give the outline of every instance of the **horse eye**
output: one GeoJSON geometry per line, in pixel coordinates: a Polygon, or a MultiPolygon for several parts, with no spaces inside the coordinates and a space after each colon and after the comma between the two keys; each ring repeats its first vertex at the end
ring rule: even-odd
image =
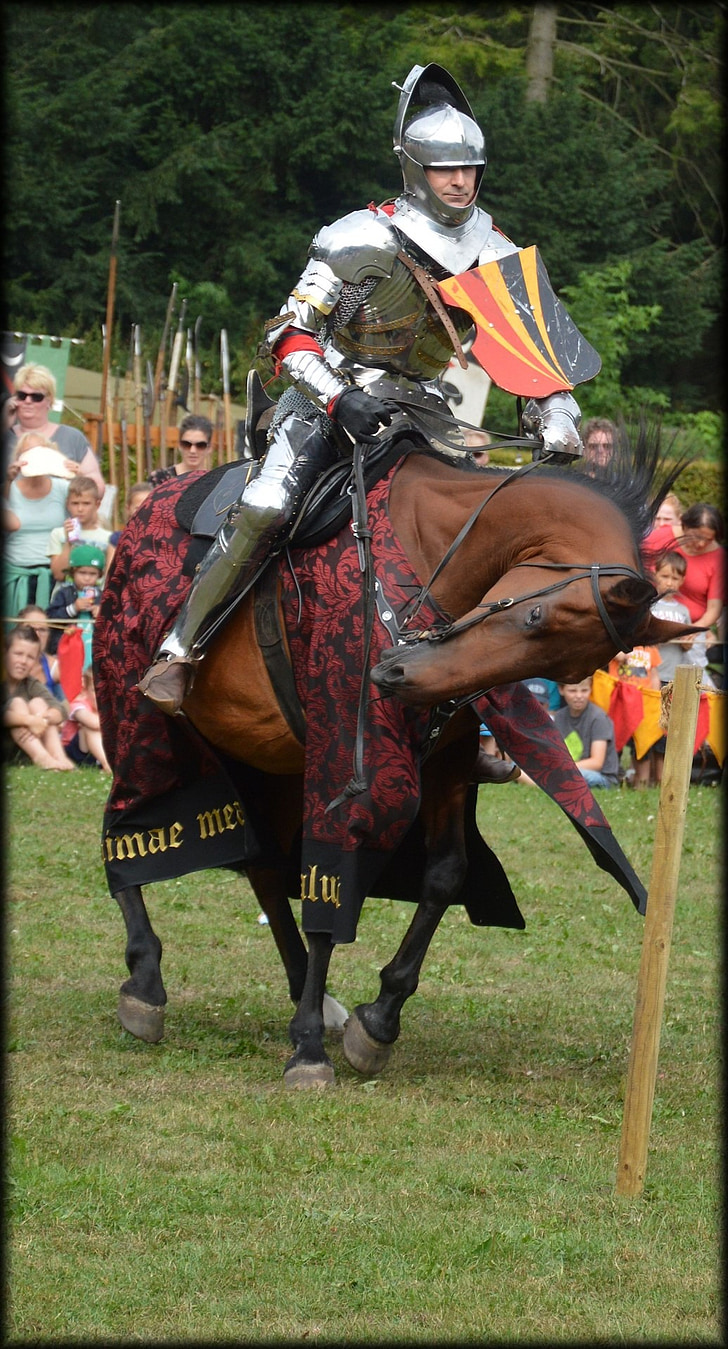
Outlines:
{"type": "Polygon", "coordinates": [[[534,626],[540,622],[542,614],[542,610],[540,605],[536,605],[531,611],[525,623],[526,626],[534,626]]]}

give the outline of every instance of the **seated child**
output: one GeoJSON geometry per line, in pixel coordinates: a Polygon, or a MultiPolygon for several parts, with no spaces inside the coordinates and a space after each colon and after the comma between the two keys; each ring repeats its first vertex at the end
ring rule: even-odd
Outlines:
{"type": "Polygon", "coordinates": [[[100,524],[98,515],[101,498],[98,486],[93,479],[79,475],[69,481],[66,502],[67,518],[63,524],[50,532],[48,547],[52,576],[56,582],[63,582],[67,572],[71,548],[77,543],[82,542],[95,545],[100,548],[104,556],[102,572],[106,571],[115,550],[110,545],[111,531],[100,524]]]}
{"type": "Polygon", "coordinates": [[[47,654],[50,633],[49,622],[45,610],[31,604],[21,609],[17,616],[18,622],[28,623],[35,629],[40,641],[40,649],[38,661],[31,674],[45,684],[51,693],[64,707],[64,716],[68,715],[68,706],[60,679],[60,673],[57,659],[47,654]]]}
{"type": "MultiPolygon", "coordinates": [[[[684,554],[669,549],[657,559],[654,565],[654,583],[658,591],[658,599],[650,608],[655,617],[687,623],[691,622],[690,612],[685,604],[677,600],[676,593],[680,588],[687,570],[687,563],[684,554]]],[[[691,634],[657,646],[662,658],[658,671],[661,687],[674,679],[676,668],[681,665],[702,665],[702,658],[693,659],[705,641],[705,633],[691,634]]],[[[663,735],[652,747],[650,754],[656,785],[661,783],[666,749],[666,736],[663,735]]],[[[704,673],[702,677],[703,687],[713,687],[712,681],[704,673]]]]}
{"type": "Polygon", "coordinates": [[[619,759],[616,751],[614,726],[609,716],[590,700],[592,680],[590,676],[578,683],[559,683],[558,687],[565,705],[552,714],[554,724],[562,736],[571,755],[590,788],[611,788],[619,786],[619,759]]]}
{"type": "MultiPolygon", "coordinates": [[[[57,621],[67,619],[75,619],[81,629],[85,649],[84,668],[90,667],[92,655],[93,621],[98,613],[101,591],[101,577],[105,560],[103,550],[91,544],[78,544],[71,551],[68,566],[70,581],[63,585],[57,586],[47,611],[48,619],[57,621]]],[[[51,641],[55,651],[58,645],[58,637],[51,641]]]]}
{"type": "Polygon", "coordinates": [[[74,765],[64,752],[60,736],[60,728],[65,718],[65,710],[41,681],[31,673],[38,660],[40,652],[40,641],[33,627],[22,623],[10,630],[6,642],[5,673],[5,691],[3,724],[8,734],[4,739],[5,758],[17,761],[26,757],[38,767],[56,770],[74,770],[74,765]]]}
{"type": "Polygon", "coordinates": [[[522,681],[545,710],[551,715],[563,704],[558,689],[557,683],[553,680],[540,677],[532,677],[522,681]]]}
{"type": "Polygon", "coordinates": [[[111,770],[103,748],[92,669],[86,668],[83,673],[83,687],[71,703],[68,719],[62,729],[62,740],[64,748],[69,758],[79,765],[96,765],[109,774],[111,770]]]}

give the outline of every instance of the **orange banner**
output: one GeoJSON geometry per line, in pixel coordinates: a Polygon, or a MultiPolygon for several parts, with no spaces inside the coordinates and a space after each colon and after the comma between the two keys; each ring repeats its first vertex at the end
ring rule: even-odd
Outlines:
{"type": "MultiPolygon", "coordinates": [[[[615,726],[615,743],[619,753],[629,739],[633,739],[637,758],[642,759],[665,733],[659,724],[661,701],[660,690],[639,687],[621,681],[601,670],[597,670],[593,677],[591,699],[612,718],[615,726]]],[[[725,693],[721,691],[701,692],[694,748],[694,754],[706,741],[720,766],[724,763],[726,751],[726,720],[725,693]]]]}

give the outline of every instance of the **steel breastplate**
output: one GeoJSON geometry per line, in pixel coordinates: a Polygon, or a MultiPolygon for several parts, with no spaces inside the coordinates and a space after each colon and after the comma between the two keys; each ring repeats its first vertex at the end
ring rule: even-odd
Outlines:
{"type": "MultiPolygon", "coordinates": [[[[396,261],[391,276],[381,279],[345,325],[335,331],[331,339],[333,345],[345,360],[360,366],[388,370],[412,380],[434,381],[445,370],[453,354],[453,347],[442,323],[419,285],[403,263],[396,261]]],[[[449,315],[462,338],[473,325],[470,316],[452,309],[449,315]]]]}

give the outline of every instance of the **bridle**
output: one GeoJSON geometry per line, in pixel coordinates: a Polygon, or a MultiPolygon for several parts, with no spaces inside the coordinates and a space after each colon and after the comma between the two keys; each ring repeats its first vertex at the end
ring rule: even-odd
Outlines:
{"type": "MultiPolygon", "coordinates": [[[[538,600],[564,589],[578,580],[589,579],[597,610],[607,633],[619,651],[625,649],[625,643],[631,644],[631,640],[620,636],[608,613],[599,588],[599,581],[602,576],[619,576],[634,579],[649,587],[644,575],[626,564],[533,562],[515,563],[511,570],[521,567],[538,568],[549,570],[574,571],[573,575],[547,586],[518,595],[478,604],[473,612],[466,617],[418,632],[402,633],[398,644],[408,646],[423,640],[436,643],[450,639],[483,621],[493,614],[532,600],[538,600]]],[[[459,548],[475,524],[484,508],[498,491],[537,466],[534,462],[507,476],[482,500],[461,529],[434,570],[427,583],[421,588],[413,607],[402,624],[403,629],[410,626],[430,594],[434,582],[459,548]]],[[[652,603],[658,594],[652,586],[652,595],[646,594],[645,603],[652,603]]]]}
{"type": "MultiPolygon", "coordinates": [[[[459,634],[497,612],[560,591],[579,579],[590,578],[597,609],[607,632],[619,651],[624,649],[625,643],[612,623],[599,590],[600,576],[620,575],[645,582],[645,578],[633,568],[621,564],[517,563],[513,567],[540,567],[550,570],[570,570],[576,574],[542,588],[477,606],[477,612],[428,630],[404,633],[403,629],[410,625],[429,596],[434,582],[472,529],[484,508],[498,491],[546,460],[533,461],[505,477],[478,505],[449,547],[426,584],[422,586],[411,610],[399,627],[390,606],[386,606],[386,618],[376,598],[383,599],[381,583],[374,578],[371,557],[371,532],[368,526],[365,492],[362,469],[362,448],[358,441],[354,446],[352,474],[352,530],[357,542],[361,569],[365,577],[365,654],[358,712],[352,777],[338,796],[327,805],[327,813],[366,789],[364,769],[364,728],[369,686],[368,654],[370,645],[374,603],[397,647],[410,646],[422,641],[442,642],[459,634]]],[[[460,708],[476,701],[484,691],[451,700],[435,709],[425,757],[432,749],[443,724],[460,708]]]]}
{"type": "MultiPolygon", "coordinates": [[[[551,570],[572,570],[575,574],[550,585],[515,596],[507,597],[487,603],[478,604],[473,612],[466,617],[446,623],[439,627],[403,635],[401,645],[410,645],[423,640],[435,643],[449,639],[478,624],[493,614],[532,600],[537,600],[564,589],[576,581],[590,578],[592,591],[598,612],[610,639],[615,642],[618,650],[624,650],[627,639],[620,636],[607,611],[599,587],[599,579],[603,576],[616,576],[629,577],[646,584],[645,578],[633,568],[623,564],[587,564],[522,562],[515,564],[511,570],[521,567],[540,568],[551,570]]],[[[422,592],[417,601],[418,609],[424,600],[422,592]]],[[[658,594],[653,587],[653,599],[658,594]]]]}

